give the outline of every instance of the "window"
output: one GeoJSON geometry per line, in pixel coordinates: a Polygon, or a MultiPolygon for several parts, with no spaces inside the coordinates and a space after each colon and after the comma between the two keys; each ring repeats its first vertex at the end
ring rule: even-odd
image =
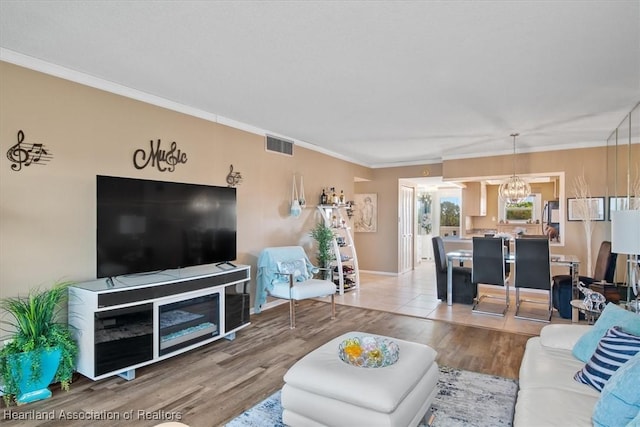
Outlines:
{"type": "Polygon", "coordinates": [[[533,212],[534,202],[531,200],[527,200],[520,203],[514,204],[510,204],[505,207],[505,216],[507,220],[512,221],[526,221],[533,220],[533,212]]]}
{"type": "Polygon", "coordinates": [[[426,192],[419,192],[417,202],[417,213],[416,217],[418,221],[418,228],[419,234],[423,235],[427,235],[431,234],[433,225],[432,222],[433,221],[432,214],[432,206],[433,194],[426,192]]]}
{"type": "Polygon", "coordinates": [[[531,194],[525,201],[515,204],[507,204],[500,200],[500,212],[502,213],[501,218],[505,219],[510,222],[518,223],[534,222],[541,219],[541,211],[540,204],[541,194],[531,194]]]}
{"type": "Polygon", "coordinates": [[[440,200],[440,223],[441,227],[443,226],[460,227],[460,197],[442,197],[440,200]]]}

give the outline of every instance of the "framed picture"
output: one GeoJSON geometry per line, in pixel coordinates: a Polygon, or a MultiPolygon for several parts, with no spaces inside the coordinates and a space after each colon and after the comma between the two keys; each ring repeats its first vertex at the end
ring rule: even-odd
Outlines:
{"type": "Polygon", "coordinates": [[[627,198],[626,196],[617,197],[611,196],[609,198],[609,206],[608,210],[609,212],[608,216],[608,220],[611,221],[612,212],[619,210],[640,209],[640,197],[631,197],[627,198]]]}
{"type": "Polygon", "coordinates": [[[355,194],[354,221],[354,232],[377,232],[377,193],[366,193],[364,194],[355,194]]]}
{"type": "Polygon", "coordinates": [[[581,198],[567,198],[567,209],[568,221],[581,221],[587,219],[594,221],[605,221],[605,197],[595,197],[587,199],[581,198]]]}

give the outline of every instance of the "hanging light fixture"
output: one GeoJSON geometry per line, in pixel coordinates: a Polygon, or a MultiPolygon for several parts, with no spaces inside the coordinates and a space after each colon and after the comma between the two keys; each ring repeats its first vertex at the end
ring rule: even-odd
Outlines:
{"type": "Polygon", "coordinates": [[[513,175],[501,184],[499,188],[499,196],[506,204],[516,204],[524,201],[531,193],[531,188],[529,184],[521,178],[516,175],[516,159],[515,138],[520,135],[517,133],[509,135],[513,137],[513,175]]]}

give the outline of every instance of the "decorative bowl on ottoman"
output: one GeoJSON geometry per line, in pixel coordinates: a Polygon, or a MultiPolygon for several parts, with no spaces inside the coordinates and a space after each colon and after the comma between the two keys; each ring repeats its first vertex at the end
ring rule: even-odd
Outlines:
{"type": "Polygon", "coordinates": [[[341,360],[352,365],[360,367],[375,368],[383,367],[391,365],[397,362],[399,355],[399,346],[393,341],[384,337],[366,336],[348,338],[341,342],[339,346],[339,355],[341,360]]]}

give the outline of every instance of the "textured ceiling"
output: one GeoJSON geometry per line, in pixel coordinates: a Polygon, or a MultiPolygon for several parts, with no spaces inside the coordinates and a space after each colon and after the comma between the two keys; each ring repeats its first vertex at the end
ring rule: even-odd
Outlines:
{"type": "Polygon", "coordinates": [[[444,159],[508,153],[512,150],[511,132],[519,131],[518,152],[601,145],[640,98],[640,0],[596,1],[179,1],[0,1],[0,58],[22,65],[49,64],[64,76],[132,90],[131,96],[147,96],[221,122],[242,124],[255,131],[279,135],[357,163],[373,167],[435,162],[444,159]]]}

